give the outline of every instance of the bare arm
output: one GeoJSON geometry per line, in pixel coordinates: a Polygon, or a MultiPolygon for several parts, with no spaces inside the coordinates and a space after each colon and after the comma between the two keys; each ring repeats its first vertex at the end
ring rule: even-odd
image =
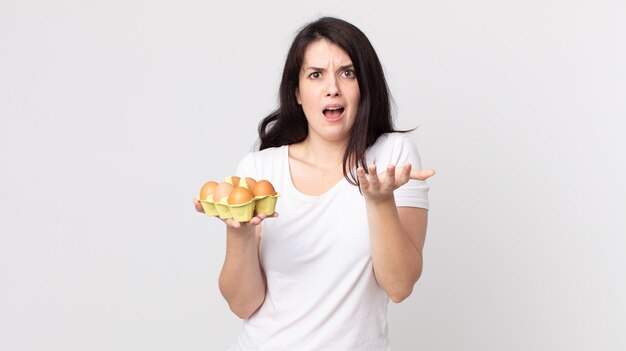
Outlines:
{"type": "Polygon", "coordinates": [[[419,208],[405,207],[396,207],[393,190],[406,183],[410,179],[424,180],[433,175],[434,170],[416,171],[411,172],[410,165],[403,167],[399,175],[395,175],[395,166],[390,165],[382,176],[377,175],[375,166],[370,166],[368,176],[361,167],[357,172],[363,193],[365,198],[372,249],[372,258],[375,276],[380,286],[385,290],[392,301],[400,302],[411,294],[414,286],[422,273],[422,252],[425,239],[427,223],[427,210],[419,208]]]}
{"type": "MultiPolygon", "coordinates": [[[[247,319],[261,306],[265,298],[266,284],[265,277],[259,259],[259,246],[261,238],[261,223],[267,216],[259,215],[244,223],[240,223],[230,219],[224,221],[227,225],[226,253],[219,279],[220,290],[231,310],[240,318],[247,319]]],[[[197,210],[202,213],[202,207],[194,201],[197,210]]]]}
{"type": "Polygon", "coordinates": [[[260,263],[258,250],[260,242],[260,226],[243,225],[239,228],[234,228],[228,224],[227,229],[226,251],[225,260],[221,272],[219,280],[220,291],[228,303],[231,310],[240,318],[247,319],[261,306],[264,300],[266,287],[265,278],[260,263]]]}

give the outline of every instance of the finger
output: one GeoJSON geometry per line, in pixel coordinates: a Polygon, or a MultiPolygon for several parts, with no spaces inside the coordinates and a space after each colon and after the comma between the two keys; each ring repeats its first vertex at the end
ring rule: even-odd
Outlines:
{"type": "Polygon", "coordinates": [[[369,183],[366,176],[365,171],[363,168],[364,167],[358,167],[357,170],[357,176],[359,181],[359,185],[361,189],[366,189],[369,187],[369,183]]]}
{"type": "Polygon", "coordinates": [[[257,225],[261,223],[263,219],[258,216],[256,217],[252,217],[249,221],[249,223],[253,225],[257,225]]]}
{"type": "Polygon", "coordinates": [[[241,223],[232,219],[227,219],[223,220],[227,225],[233,228],[237,229],[241,227],[241,223]]]}
{"type": "Polygon", "coordinates": [[[413,170],[410,175],[411,180],[412,179],[419,180],[425,180],[431,177],[436,174],[435,170],[433,169],[427,169],[423,170],[413,170]]]}
{"type": "Polygon", "coordinates": [[[391,164],[387,166],[387,172],[386,177],[384,180],[384,185],[392,188],[395,182],[396,173],[396,169],[395,165],[391,164]]]}
{"type": "Polygon", "coordinates": [[[192,199],[192,200],[194,204],[195,209],[197,212],[204,213],[204,210],[200,202],[195,198],[192,199]]]}
{"type": "Polygon", "coordinates": [[[407,163],[402,166],[400,174],[397,180],[396,181],[396,185],[399,186],[406,184],[410,178],[410,177],[412,166],[410,163],[407,163]]]}
{"type": "Polygon", "coordinates": [[[379,177],[376,171],[376,166],[377,165],[373,164],[368,167],[369,172],[368,179],[371,186],[375,188],[379,186],[380,184],[379,177]]]}
{"type": "Polygon", "coordinates": [[[263,214],[258,214],[250,220],[250,223],[256,225],[260,224],[265,220],[268,218],[271,218],[278,217],[278,213],[276,212],[272,213],[274,214],[267,216],[269,215],[263,214]]]}

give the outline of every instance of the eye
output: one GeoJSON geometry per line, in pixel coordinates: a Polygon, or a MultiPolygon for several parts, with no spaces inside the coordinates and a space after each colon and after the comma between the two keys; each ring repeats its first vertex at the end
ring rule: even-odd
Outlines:
{"type": "Polygon", "coordinates": [[[342,75],[347,78],[356,78],[356,74],[355,74],[354,70],[346,70],[342,72],[342,75]]]}
{"type": "Polygon", "coordinates": [[[309,78],[313,79],[317,79],[321,77],[321,73],[316,71],[314,72],[313,72],[309,74],[309,78]]]}

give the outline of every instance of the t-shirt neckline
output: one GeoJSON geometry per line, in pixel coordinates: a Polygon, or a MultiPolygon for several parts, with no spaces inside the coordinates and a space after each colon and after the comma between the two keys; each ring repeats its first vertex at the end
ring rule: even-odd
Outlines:
{"type": "Polygon", "coordinates": [[[287,177],[286,182],[288,186],[291,193],[303,199],[308,200],[320,200],[325,198],[331,196],[345,187],[348,183],[344,176],[335,184],[329,189],[325,192],[319,195],[311,195],[303,193],[295,187],[292,178],[291,171],[289,163],[289,145],[283,145],[283,162],[286,172],[287,177]]]}

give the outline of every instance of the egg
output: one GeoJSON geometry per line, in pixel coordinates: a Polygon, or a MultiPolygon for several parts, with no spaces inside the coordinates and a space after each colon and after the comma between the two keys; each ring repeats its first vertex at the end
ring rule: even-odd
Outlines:
{"type": "Polygon", "coordinates": [[[276,192],[273,186],[269,181],[265,180],[259,180],[256,184],[253,189],[253,195],[256,196],[271,196],[276,194],[276,192]]]}
{"type": "Polygon", "coordinates": [[[233,185],[227,182],[221,182],[215,187],[214,196],[213,195],[214,202],[220,202],[225,198],[227,198],[230,194],[233,188],[233,185]]]}
{"type": "Polygon", "coordinates": [[[246,203],[253,199],[253,196],[251,192],[247,189],[243,187],[234,187],[228,197],[228,204],[231,205],[237,205],[246,203]]]}
{"type": "Polygon", "coordinates": [[[255,185],[256,185],[256,180],[250,177],[245,177],[245,178],[240,180],[240,182],[239,186],[246,188],[251,191],[253,190],[255,185]]]}
{"type": "Polygon", "coordinates": [[[217,185],[217,182],[213,181],[208,181],[202,186],[200,191],[199,198],[201,200],[207,200],[208,196],[213,194],[217,185]]]}
{"type": "Polygon", "coordinates": [[[234,186],[238,186],[240,183],[241,178],[237,176],[228,176],[230,177],[226,177],[225,180],[227,182],[234,186]]]}

